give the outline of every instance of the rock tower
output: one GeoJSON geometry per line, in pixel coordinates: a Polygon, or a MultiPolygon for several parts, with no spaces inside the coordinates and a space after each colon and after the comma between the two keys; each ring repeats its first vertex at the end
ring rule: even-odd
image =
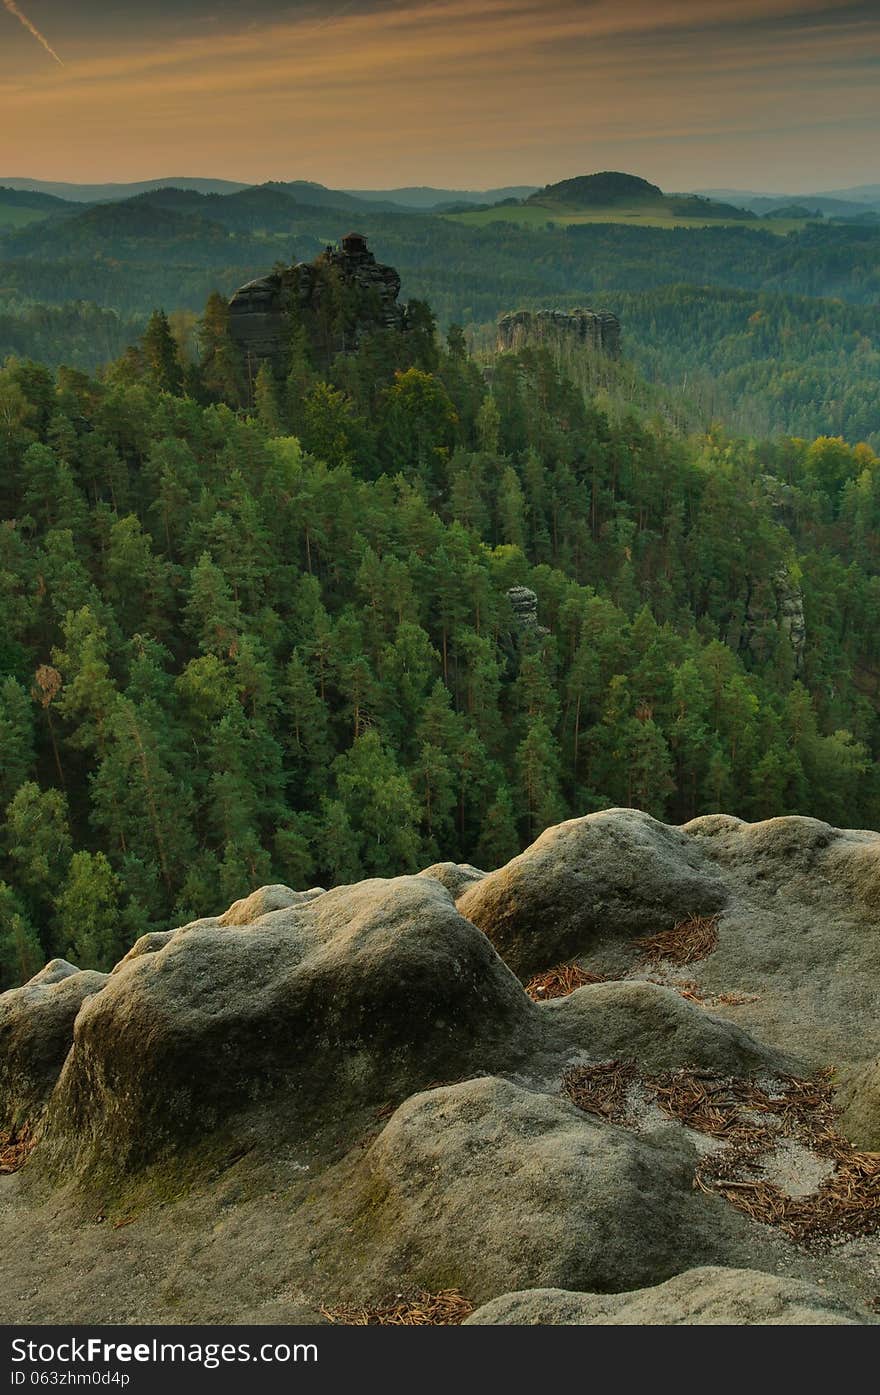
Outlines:
{"type": "Polygon", "coordinates": [[[621,329],[619,319],[612,312],[579,309],[569,312],[549,310],[511,312],[498,320],[498,349],[518,351],[526,343],[568,340],[591,347],[613,358],[620,357],[621,329]]]}
{"type": "Polygon", "coordinates": [[[280,369],[289,346],[293,321],[298,318],[326,356],[355,349],[364,333],[380,330],[405,330],[406,312],[398,302],[401,280],[396,269],[378,263],[364,236],[353,232],[343,237],[337,247],[329,246],[312,263],[300,263],[249,282],[234,293],[230,302],[230,332],[243,357],[251,381],[265,361],[280,369]]]}

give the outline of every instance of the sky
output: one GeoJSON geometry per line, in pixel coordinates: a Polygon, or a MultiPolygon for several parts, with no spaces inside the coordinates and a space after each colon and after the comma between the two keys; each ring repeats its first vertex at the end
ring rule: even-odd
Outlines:
{"type": "Polygon", "coordinates": [[[142,0],[0,0],[0,176],[93,183],[198,175],[247,181],[313,179],[333,187],[380,189],[421,183],[462,189],[545,183],[598,170],[617,169],[643,176],[669,190],[727,187],[778,192],[814,191],[880,181],[880,0],[449,0],[142,0]]]}

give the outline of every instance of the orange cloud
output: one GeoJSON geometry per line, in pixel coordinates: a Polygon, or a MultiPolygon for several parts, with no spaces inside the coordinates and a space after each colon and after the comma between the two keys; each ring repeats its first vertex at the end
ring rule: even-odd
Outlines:
{"type": "Polygon", "coordinates": [[[203,172],[251,179],[309,177],[336,184],[538,182],[598,167],[633,167],[670,187],[717,181],[721,173],[701,148],[710,133],[723,143],[726,157],[814,169],[816,122],[865,164],[870,121],[877,108],[871,64],[880,58],[880,18],[867,10],[839,23],[824,0],[716,0],[710,9],[694,0],[535,4],[534,0],[416,2],[368,14],[352,10],[324,19],[281,22],[224,34],[147,42],[120,51],[106,41],[95,51],[65,44],[68,66],[60,72],[28,70],[0,82],[0,132],[16,131],[13,142],[1,136],[0,174],[31,173],[59,179],[120,179],[203,172]],[[833,132],[840,121],[849,122],[846,143],[833,132]]]}

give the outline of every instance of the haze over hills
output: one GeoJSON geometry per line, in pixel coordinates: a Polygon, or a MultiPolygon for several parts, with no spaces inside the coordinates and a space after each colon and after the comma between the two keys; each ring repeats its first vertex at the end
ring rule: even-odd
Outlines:
{"type": "Polygon", "coordinates": [[[880,185],[864,185],[847,189],[811,192],[773,193],[723,188],[704,189],[696,191],[699,195],[713,199],[726,201],[762,214],[793,204],[803,204],[812,209],[817,209],[829,216],[845,216],[862,212],[866,205],[870,208],[880,208],[880,185]]]}
{"type": "Polygon", "coordinates": [[[815,218],[809,206],[767,218],[700,196],[664,193],[657,184],[622,172],[606,172],[558,182],[517,201],[440,211],[368,199],[311,181],[228,187],[226,193],[162,186],[114,200],[66,202],[38,191],[0,190],[0,360],[9,353],[96,371],[135,341],[154,307],[175,313],[194,350],[194,323],[214,290],[225,296],[277,265],[310,260],[352,228],[366,235],[379,260],[398,268],[406,296],[427,300],[444,331],[457,323],[479,342],[493,342],[496,318],[512,310],[592,308],[621,316],[626,358],[659,389],[685,392],[684,419],[703,425],[716,418],[741,433],[843,434],[847,439],[880,443],[876,403],[880,236],[863,204],[858,225],[815,218]]]}
{"type": "Polygon", "coordinates": [[[231,193],[250,186],[245,183],[197,177],[170,176],[165,178],[125,183],[83,184],[47,181],[31,178],[2,176],[0,180],[0,186],[13,189],[43,192],[73,202],[116,201],[158,188],[169,187],[192,190],[203,193],[231,193]]]}
{"type": "Polygon", "coordinates": [[[229,195],[252,187],[278,187],[293,193],[312,206],[356,207],[364,203],[382,206],[387,212],[396,208],[430,211],[452,203],[480,204],[493,203],[512,198],[523,199],[536,192],[537,185],[524,185],[482,190],[463,190],[417,186],[385,190],[335,190],[315,181],[301,180],[283,181],[267,181],[264,186],[256,186],[248,183],[199,177],[170,177],[126,183],[84,184],[57,182],[21,177],[0,177],[0,188],[26,192],[41,193],[71,202],[112,202],[159,190],[171,188],[203,194],[229,195]]]}
{"type": "Polygon", "coordinates": [[[686,215],[735,217],[743,210],[763,216],[795,205],[831,217],[855,216],[867,208],[880,208],[880,184],[867,184],[845,189],[810,192],[779,193],[731,188],[716,188],[670,193],[638,176],[614,170],[569,178],[542,186],[522,185],[466,190],[427,186],[407,186],[382,190],[336,189],[311,180],[272,180],[260,185],[204,177],[178,176],[122,183],[84,184],[40,180],[26,177],[0,177],[0,196],[6,191],[40,194],[70,203],[115,202],[150,192],[173,189],[204,195],[228,196],[258,187],[283,190],[309,206],[357,209],[365,205],[387,212],[442,212],[461,205],[479,208],[503,203],[533,207],[564,207],[571,210],[603,209],[623,206],[684,211],[686,215]],[[684,208],[681,200],[700,199],[700,204],[684,208]]]}
{"type": "Polygon", "coordinates": [[[391,201],[401,206],[429,211],[447,203],[468,203],[477,204],[496,203],[511,199],[525,199],[538,192],[538,185],[520,185],[482,190],[455,190],[423,186],[415,186],[378,191],[350,190],[344,191],[358,198],[371,201],[391,201]]]}

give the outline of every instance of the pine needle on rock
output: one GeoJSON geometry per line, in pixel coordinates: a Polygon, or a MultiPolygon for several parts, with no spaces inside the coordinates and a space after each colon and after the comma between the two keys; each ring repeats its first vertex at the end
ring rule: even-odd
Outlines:
{"type": "Polygon", "coordinates": [[[612,1123],[625,1123],[629,1114],[628,1100],[631,1087],[638,1079],[635,1061],[613,1060],[604,1063],[570,1068],[563,1076],[562,1090],[575,1105],[586,1112],[596,1114],[612,1123]]]}
{"type": "Polygon", "coordinates": [[[10,1133],[0,1134],[0,1176],[16,1172],[22,1168],[36,1144],[36,1138],[30,1129],[25,1127],[16,1134],[10,1133]]]}
{"type": "Polygon", "coordinates": [[[641,963],[653,964],[664,960],[676,965],[683,965],[703,959],[714,951],[718,943],[718,917],[691,916],[677,924],[670,930],[636,940],[635,944],[641,952],[641,963]]]}
{"type": "Polygon", "coordinates": [[[605,982],[604,976],[583,969],[575,963],[564,963],[555,966],[543,973],[534,976],[525,984],[525,991],[534,1001],[544,1001],[569,995],[578,988],[587,985],[605,982]]]}
{"type": "Polygon", "coordinates": [[[348,1305],[329,1307],[322,1304],[319,1311],[333,1324],[402,1326],[407,1325],[458,1325],[474,1311],[474,1304],[462,1295],[458,1289],[447,1289],[432,1294],[424,1290],[417,1290],[409,1294],[399,1294],[372,1305],[348,1305]]]}
{"type": "Polygon", "coordinates": [[[765,1086],[748,1078],[727,1077],[708,1070],[682,1069],[641,1077],[633,1062],[614,1061],[568,1069],[563,1078],[562,1091],[581,1109],[618,1124],[629,1123],[628,1101],[633,1086],[639,1087],[662,1111],[688,1128],[718,1140],[722,1146],[702,1159],[694,1175],[694,1187],[705,1193],[716,1193],[756,1221],[777,1227],[793,1241],[803,1246],[872,1234],[880,1228],[880,1153],[858,1151],[839,1133],[833,1099],[833,1072],[829,1069],[809,1078],[785,1076],[765,1086]],[[793,1141],[829,1163],[833,1170],[810,1193],[792,1196],[765,1175],[767,1163],[779,1145],[793,1141]]]}

